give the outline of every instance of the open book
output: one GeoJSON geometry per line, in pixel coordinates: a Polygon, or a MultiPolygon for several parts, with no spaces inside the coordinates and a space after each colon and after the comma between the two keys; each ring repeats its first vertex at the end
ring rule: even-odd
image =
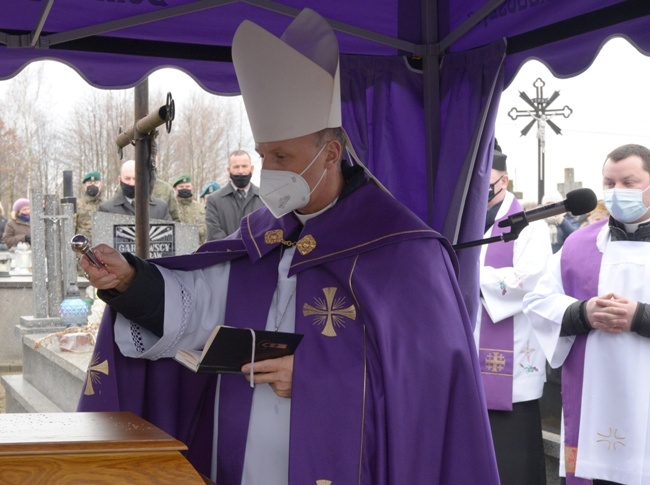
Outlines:
{"type": "MultiPolygon", "coordinates": [[[[251,362],[253,337],[251,330],[225,326],[217,326],[208,339],[203,350],[179,350],[175,356],[175,360],[196,372],[205,373],[241,374],[241,366],[251,362]]],[[[302,338],[302,334],[280,332],[260,330],[254,330],[255,336],[255,361],[277,358],[293,354],[302,338]]]]}

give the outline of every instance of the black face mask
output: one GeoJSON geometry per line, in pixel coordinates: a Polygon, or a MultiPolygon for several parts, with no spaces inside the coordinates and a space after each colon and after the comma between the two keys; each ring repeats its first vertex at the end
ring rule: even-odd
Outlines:
{"type": "Polygon", "coordinates": [[[488,202],[491,202],[494,198],[497,195],[502,192],[503,189],[499,190],[499,192],[495,193],[495,185],[504,177],[502,176],[493,183],[489,185],[488,198],[488,202]]]}
{"type": "Polygon", "coordinates": [[[187,199],[191,198],[193,194],[192,193],[191,189],[179,189],[177,195],[177,197],[185,199],[187,199]]]}
{"type": "Polygon", "coordinates": [[[91,197],[96,197],[99,193],[99,187],[98,187],[94,185],[90,185],[86,187],[86,194],[91,197]]]}
{"type": "Polygon", "coordinates": [[[120,187],[124,196],[132,200],[135,196],[135,186],[126,184],[124,182],[120,182],[120,187]]]}
{"type": "Polygon", "coordinates": [[[235,186],[239,188],[245,188],[250,182],[252,175],[253,174],[243,175],[236,175],[232,174],[231,173],[230,178],[235,186]]]}

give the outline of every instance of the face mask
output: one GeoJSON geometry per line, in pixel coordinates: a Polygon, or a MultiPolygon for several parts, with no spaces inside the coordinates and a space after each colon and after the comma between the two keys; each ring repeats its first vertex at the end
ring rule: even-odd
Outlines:
{"type": "Polygon", "coordinates": [[[192,197],[192,191],[189,189],[179,189],[177,195],[179,198],[188,199],[192,197]]]}
{"type": "Polygon", "coordinates": [[[306,206],[310,200],[310,196],[324,178],[325,170],[315,187],[310,191],[309,185],[302,176],[306,172],[307,172],[320,155],[327,144],[325,144],[303,171],[299,174],[290,171],[272,170],[261,170],[260,183],[260,197],[265,204],[277,219],[288,213],[306,206]]]}
{"type": "Polygon", "coordinates": [[[24,222],[29,222],[30,220],[30,215],[18,215],[17,217],[24,222]]]}
{"type": "Polygon", "coordinates": [[[603,193],[604,195],[603,201],[610,214],[617,220],[624,223],[631,223],[639,219],[650,209],[644,205],[642,198],[643,194],[650,186],[645,189],[604,189],[603,193]]]}
{"type": "Polygon", "coordinates": [[[235,186],[241,189],[241,188],[245,188],[250,182],[252,175],[253,174],[243,175],[236,175],[232,174],[231,173],[230,178],[235,186]]]}
{"type": "Polygon", "coordinates": [[[489,185],[488,198],[488,202],[491,202],[495,196],[502,192],[503,189],[500,189],[499,192],[495,193],[495,186],[503,177],[502,175],[498,180],[493,183],[489,185]]]}
{"type": "Polygon", "coordinates": [[[99,192],[99,188],[98,187],[93,185],[90,185],[86,187],[86,194],[91,197],[93,197],[97,196],[99,192]]]}
{"type": "Polygon", "coordinates": [[[135,196],[135,186],[133,185],[129,185],[123,182],[120,182],[120,186],[123,194],[126,198],[133,199],[135,196]]]}

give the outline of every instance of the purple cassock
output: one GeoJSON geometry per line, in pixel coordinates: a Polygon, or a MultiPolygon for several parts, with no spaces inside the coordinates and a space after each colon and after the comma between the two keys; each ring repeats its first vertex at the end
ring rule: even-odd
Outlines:
{"type": "MultiPolygon", "coordinates": [[[[294,484],[477,484],[498,484],[498,475],[471,328],[456,279],[456,262],[450,244],[393,198],[369,182],[337,202],[335,206],[305,224],[300,234],[289,275],[297,275],[295,332],[305,334],[294,359],[290,433],[289,483],[294,484]]],[[[205,475],[210,475],[216,377],[194,374],[170,359],[144,361],[122,357],[114,342],[111,311],[107,311],[101,326],[85,390],[78,411],[133,411],[189,445],[188,459],[205,475]]],[[[264,207],[242,219],[240,231],[231,239],[206,243],[196,254],[156,260],[156,264],[178,270],[198,269],[230,260],[231,265],[225,325],[264,329],[277,281],[280,240],[295,232],[300,224],[292,214],[276,220],[264,207]]],[[[222,375],[220,392],[217,482],[222,485],[240,484],[253,390],[242,376],[222,375]]]]}

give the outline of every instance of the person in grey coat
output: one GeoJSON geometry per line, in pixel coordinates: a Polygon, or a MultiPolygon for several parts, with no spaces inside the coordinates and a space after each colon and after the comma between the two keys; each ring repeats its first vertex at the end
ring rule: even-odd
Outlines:
{"type": "Polygon", "coordinates": [[[250,182],[253,171],[250,155],[245,150],[237,150],[230,154],[227,170],[230,175],[230,182],[218,191],[211,194],[207,197],[206,212],[207,241],[223,239],[236,231],[240,226],[240,222],[243,217],[264,205],[259,196],[259,188],[250,182]]]}
{"type": "MultiPolygon", "coordinates": [[[[114,197],[99,206],[98,211],[110,213],[135,216],[135,208],[133,204],[135,196],[135,160],[128,160],[122,166],[118,180],[120,184],[120,188],[114,197]]],[[[169,212],[167,204],[162,199],[154,198],[150,198],[149,205],[149,215],[150,219],[155,219],[171,221],[173,220],[169,212]]]]}

